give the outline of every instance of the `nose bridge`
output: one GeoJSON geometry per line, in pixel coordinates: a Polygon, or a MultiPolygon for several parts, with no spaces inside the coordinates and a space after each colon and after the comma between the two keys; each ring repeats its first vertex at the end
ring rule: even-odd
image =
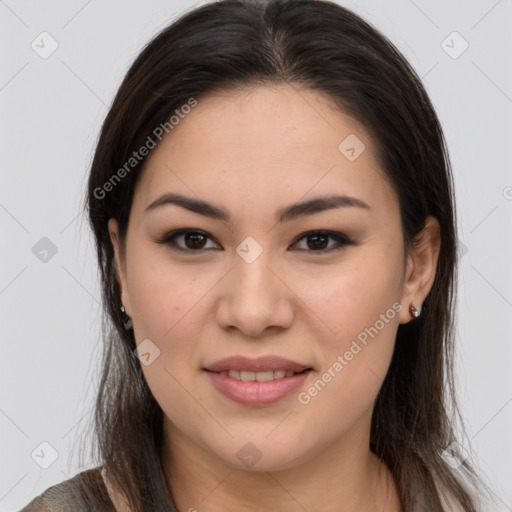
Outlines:
{"type": "Polygon", "coordinates": [[[286,327],[292,321],[293,308],[290,302],[286,287],[276,275],[274,258],[270,250],[264,248],[254,239],[245,239],[236,249],[237,253],[233,261],[233,268],[230,274],[228,287],[222,301],[221,313],[218,320],[226,326],[235,326],[250,336],[256,336],[269,326],[275,326],[286,327]]]}
{"type": "Polygon", "coordinates": [[[233,276],[235,283],[243,295],[244,288],[249,293],[256,293],[268,291],[275,285],[274,281],[275,277],[269,268],[272,268],[272,255],[269,249],[264,249],[263,246],[252,237],[247,237],[236,249],[237,256],[234,259],[234,268],[233,276]]]}

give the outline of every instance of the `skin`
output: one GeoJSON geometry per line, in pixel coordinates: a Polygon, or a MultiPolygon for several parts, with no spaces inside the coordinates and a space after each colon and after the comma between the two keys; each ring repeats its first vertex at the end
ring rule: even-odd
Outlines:
{"type": "MultiPolygon", "coordinates": [[[[179,511],[271,510],[320,512],[373,510],[398,512],[402,510],[391,473],[369,449],[370,423],[374,402],[390,364],[399,323],[410,322],[409,303],[419,308],[433,285],[440,244],[439,223],[430,216],[417,246],[405,257],[397,196],[377,164],[374,141],[359,123],[335,109],[328,97],[287,84],[273,87],[262,86],[218,93],[203,99],[148,156],[133,198],[125,245],[121,243],[115,218],[107,223],[115,252],[123,303],[132,321],[137,344],[149,338],[161,353],[149,366],[142,366],[148,385],[165,414],[164,468],[179,511]],[[235,354],[255,357],[275,353],[315,368],[301,388],[269,406],[248,406],[230,400],[215,389],[203,368],[214,361],[235,354]],[[395,302],[404,306],[307,405],[299,402],[298,393],[311,387],[350,347],[358,334],[374,324],[395,302]],[[278,209],[296,202],[341,192],[368,203],[370,210],[354,207],[335,208],[276,225],[274,214],[278,209]],[[230,211],[230,221],[215,220],[170,204],[144,213],[148,205],[167,191],[212,202],[230,211]],[[183,228],[200,229],[210,236],[195,245],[182,236],[174,241],[189,252],[179,252],[157,241],[173,230],[183,228]],[[337,246],[336,239],[301,238],[306,231],[323,229],[345,234],[358,243],[321,254],[318,250],[337,246]],[[337,147],[350,134],[355,134],[367,148],[352,162],[337,147]],[[256,260],[248,264],[235,250],[250,235],[264,250],[256,260]],[[236,455],[250,441],[262,454],[255,466],[247,467],[236,455]]],[[[110,491],[119,511],[124,509],[117,492],[110,491]]]]}

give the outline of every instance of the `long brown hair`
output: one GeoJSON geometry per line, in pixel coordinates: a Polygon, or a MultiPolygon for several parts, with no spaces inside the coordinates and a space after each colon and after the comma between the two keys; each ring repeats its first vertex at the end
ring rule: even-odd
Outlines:
{"type": "Polygon", "coordinates": [[[423,304],[421,316],[409,324],[399,325],[393,359],[374,406],[369,447],[390,468],[398,487],[404,511],[443,511],[442,495],[467,512],[480,510],[472,489],[482,485],[469,459],[450,458],[459,431],[465,435],[457,404],[453,374],[457,245],[453,179],[446,145],[438,117],[417,74],[403,56],[383,34],[349,10],[329,0],[219,0],[185,13],[150,40],[130,67],[114,99],[101,130],[90,171],[86,209],[95,238],[100,271],[104,314],[104,347],[101,378],[96,402],[94,454],[129,500],[133,511],[165,512],[175,510],[161,461],[163,434],[163,412],[151,394],[134,351],[136,347],[133,331],[124,329],[119,288],[107,223],[111,217],[117,218],[122,242],[126,233],[133,195],[145,158],[126,166],[133,154],[151,138],[158,143],[154,129],[167,123],[173,112],[215,90],[284,83],[321,92],[336,101],[340,110],[361,122],[376,143],[380,166],[398,194],[405,248],[411,248],[428,215],[436,217],[441,225],[441,247],[433,287],[423,304]]]}

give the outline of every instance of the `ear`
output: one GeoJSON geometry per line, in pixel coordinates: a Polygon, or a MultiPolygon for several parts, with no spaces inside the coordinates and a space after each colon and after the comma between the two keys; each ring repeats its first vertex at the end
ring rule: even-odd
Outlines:
{"type": "Polygon", "coordinates": [[[417,310],[421,312],[421,307],[424,301],[431,289],[435,278],[441,242],[440,233],[440,228],[438,220],[432,216],[428,216],[424,228],[418,236],[414,243],[413,247],[407,256],[407,263],[402,296],[400,301],[403,306],[399,316],[401,325],[407,323],[413,318],[409,311],[410,304],[413,304],[417,310]]]}
{"type": "Polygon", "coordinates": [[[108,222],[108,230],[111,242],[114,250],[115,264],[118,282],[119,282],[121,291],[121,301],[125,308],[127,314],[131,317],[131,308],[129,298],[126,275],[126,270],[124,252],[121,246],[118,223],[115,218],[110,218],[108,222]]]}

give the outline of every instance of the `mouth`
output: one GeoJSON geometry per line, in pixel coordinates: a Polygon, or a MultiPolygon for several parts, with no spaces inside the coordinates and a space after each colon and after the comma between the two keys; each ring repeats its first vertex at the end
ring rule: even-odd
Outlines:
{"type": "Polygon", "coordinates": [[[216,361],[203,368],[214,388],[226,397],[236,402],[249,406],[264,406],[272,404],[288,396],[299,387],[306,383],[310,375],[314,371],[313,367],[273,354],[267,354],[253,359],[244,355],[235,355],[216,361]]]}

